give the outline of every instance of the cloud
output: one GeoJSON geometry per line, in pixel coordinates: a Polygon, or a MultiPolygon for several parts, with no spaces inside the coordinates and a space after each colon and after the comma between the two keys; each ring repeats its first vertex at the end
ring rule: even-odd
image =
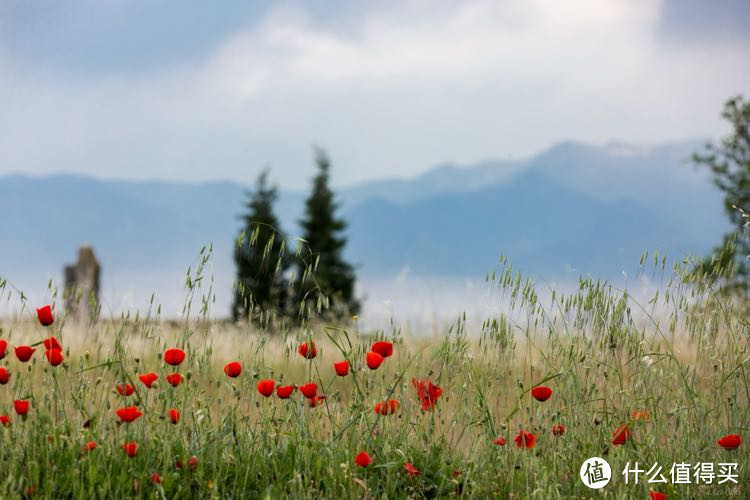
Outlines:
{"type": "Polygon", "coordinates": [[[136,73],[73,74],[18,63],[0,46],[0,151],[0,171],[43,172],[65,170],[119,177],[200,179],[225,177],[248,182],[268,163],[283,187],[305,188],[312,164],[311,144],[316,143],[328,148],[334,160],[334,177],[339,184],[377,177],[412,175],[442,161],[472,162],[489,157],[525,156],[564,138],[598,142],[614,139],[651,142],[717,134],[724,130],[718,116],[723,99],[749,87],[750,70],[745,63],[746,47],[725,40],[679,47],[661,42],[662,10],[659,2],[618,0],[573,0],[564,3],[542,0],[431,2],[417,0],[395,4],[370,4],[338,23],[320,23],[320,15],[298,5],[277,6],[198,57],[136,73]]]}

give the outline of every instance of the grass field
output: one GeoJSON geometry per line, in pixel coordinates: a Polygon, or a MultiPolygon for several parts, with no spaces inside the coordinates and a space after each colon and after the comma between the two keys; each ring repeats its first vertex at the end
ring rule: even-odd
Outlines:
{"type": "MultiPolygon", "coordinates": [[[[0,389],[0,414],[10,418],[0,433],[3,473],[0,479],[0,497],[115,498],[131,496],[157,498],[376,498],[464,496],[478,498],[648,498],[650,491],[668,494],[670,498],[748,497],[747,449],[724,450],[716,441],[726,434],[746,435],[749,426],[748,327],[741,305],[719,298],[709,289],[689,287],[676,279],[664,283],[655,299],[644,304],[605,284],[584,279],[575,294],[553,294],[549,303],[541,304],[532,286],[503,265],[487,282],[507,306],[504,314],[477,325],[458,319],[438,338],[424,338],[399,331],[362,332],[355,321],[279,328],[272,333],[210,319],[209,307],[194,315],[187,306],[180,322],[163,321],[157,314],[101,320],[94,325],[69,325],[60,313],[48,328],[38,324],[33,304],[23,302],[15,317],[3,319],[0,337],[9,344],[2,364],[11,377],[0,389]],[[735,482],[699,484],[690,470],[691,484],[672,484],[672,463],[700,463],[738,463],[735,482]],[[598,492],[585,486],[579,476],[580,465],[590,457],[603,457],[612,467],[612,481],[598,492]],[[256,385],[265,378],[279,385],[316,384],[320,398],[315,406],[297,390],[287,399],[259,394],[256,385]],[[622,470],[635,462],[646,472],[657,462],[668,482],[648,485],[645,472],[626,485],[622,470]],[[367,367],[367,352],[378,339],[393,342],[393,354],[374,370],[367,367]],[[51,335],[62,343],[63,364],[51,367],[40,342],[51,335]],[[443,393],[420,399],[412,379],[433,382],[443,393]],[[143,415],[129,423],[121,423],[115,410],[135,405],[143,415]],[[187,356],[177,367],[166,364],[163,355],[168,348],[180,348],[187,356]],[[37,348],[29,362],[18,360],[12,348],[26,343],[37,348]],[[533,448],[517,447],[515,440],[522,429],[535,435],[533,448]],[[301,343],[316,342],[317,354],[311,360],[297,353],[301,343]],[[552,395],[541,403],[530,394],[534,386],[549,386],[552,395]],[[243,367],[237,378],[226,377],[222,367],[233,360],[243,367]],[[624,424],[629,429],[624,444],[613,445],[613,432],[624,424]],[[393,414],[376,414],[375,404],[393,398],[393,414]],[[14,399],[31,402],[25,417],[14,412],[14,399]],[[349,374],[337,377],[333,363],[349,360],[349,374]],[[372,460],[365,468],[355,464],[355,456],[364,450],[372,460]],[[137,376],[152,372],[159,377],[150,389],[137,376]],[[177,387],[169,386],[164,376],[177,372],[184,378],[177,387]],[[130,384],[134,390],[128,397],[117,393],[116,384],[130,384]],[[123,444],[137,443],[135,456],[127,456],[123,444]],[[179,410],[179,422],[171,423],[170,409],[179,410]],[[561,436],[552,433],[556,425],[565,427],[561,436]]],[[[187,303],[211,304],[197,289],[191,291],[187,303]]],[[[2,292],[9,297],[18,293],[5,285],[2,292]]]]}

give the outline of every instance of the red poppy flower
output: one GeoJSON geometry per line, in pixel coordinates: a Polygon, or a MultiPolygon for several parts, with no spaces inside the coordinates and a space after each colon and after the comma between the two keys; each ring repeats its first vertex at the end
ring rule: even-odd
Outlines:
{"type": "Polygon", "coordinates": [[[717,444],[723,448],[729,450],[733,450],[737,448],[741,445],[741,437],[736,434],[728,434],[717,440],[717,444]]]}
{"type": "Polygon", "coordinates": [[[627,424],[622,424],[613,432],[612,437],[612,444],[616,446],[617,445],[621,445],[625,443],[630,438],[631,432],[627,424]]]}
{"type": "Polygon", "coordinates": [[[315,397],[317,390],[317,385],[311,382],[298,387],[303,396],[309,399],[315,397]]]}
{"type": "Polygon", "coordinates": [[[97,443],[94,441],[87,441],[82,447],[82,451],[87,452],[93,451],[97,446],[97,443]]]}
{"type": "Polygon", "coordinates": [[[370,350],[381,355],[384,358],[390,357],[393,353],[393,345],[391,342],[381,341],[373,343],[370,350]]]}
{"type": "Polygon", "coordinates": [[[561,424],[556,424],[552,426],[552,434],[555,436],[561,436],[564,434],[565,430],[564,426],[561,424]]]}
{"type": "Polygon", "coordinates": [[[630,416],[632,420],[648,420],[650,416],[650,414],[648,410],[644,409],[634,409],[632,410],[631,411],[630,416]]]}
{"type": "Polygon", "coordinates": [[[182,376],[178,373],[172,373],[165,376],[167,382],[174,387],[178,386],[181,382],[182,380],[182,376]]]}
{"type": "Polygon", "coordinates": [[[326,398],[324,395],[317,395],[313,397],[308,399],[309,405],[312,408],[316,407],[317,405],[322,403],[326,398]]]}
{"type": "Polygon", "coordinates": [[[493,442],[494,445],[500,446],[504,446],[506,443],[506,441],[504,437],[497,437],[493,442]]]}
{"type": "Polygon", "coordinates": [[[62,349],[61,345],[55,337],[48,337],[42,341],[43,346],[47,349],[62,349]]]}
{"type": "Polygon", "coordinates": [[[268,379],[264,379],[257,382],[256,388],[259,393],[265,397],[269,397],[274,394],[275,381],[268,379]]]}
{"type": "Polygon", "coordinates": [[[169,413],[170,419],[173,424],[177,424],[179,422],[180,416],[180,412],[176,409],[173,408],[169,410],[169,413]]]}
{"type": "Polygon", "coordinates": [[[158,375],[156,373],[150,372],[149,373],[143,374],[138,376],[139,380],[148,388],[151,388],[153,383],[158,379],[158,375]]]}
{"type": "Polygon", "coordinates": [[[50,304],[44,306],[36,309],[39,322],[44,326],[48,326],[52,324],[54,320],[50,304]]]}
{"type": "Polygon", "coordinates": [[[131,385],[127,383],[123,384],[118,383],[116,386],[116,390],[119,395],[124,396],[129,396],[133,394],[134,390],[134,389],[131,385]]]}
{"type": "Polygon", "coordinates": [[[516,447],[521,448],[525,448],[530,449],[534,447],[536,438],[535,439],[535,435],[522,429],[516,437],[515,439],[516,447]]]}
{"type": "Polygon", "coordinates": [[[334,363],[334,368],[337,375],[343,377],[347,375],[349,371],[349,364],[348,360],[338,362],[334,363]]]}
{"type": "Polygon", "coordinates": [[[6,426],[10,425],[10,419],[8,415],[0,415],[0,424],[6,426]]]}
{"type": "Polygon", "coordinates": [[[31,357],[36,349],[26,345],[22,345],[14,348],[15,354],[19,361],[23,362],[27,362],[31,357]]]}
{"type": "Polygon", "coordinates": [[[162,481],[160,476],[155,472],[153,472],[150,478],[152,482],[156,484],[160,484],[161,482],[162,481]]]}
{"type": "Polygon", "coordinates": [[[188,466],[191,471],[195,471],[199,464],[199,459],[195,456],[191,456],[188,460],[188,466]]]}
{"type": "Polygon", "coordinates": [[[307,359],[312,359],[316,357],[317,353],[316,345],[314,341],[310,341],[309,345],[305,342],[301,343],[298,348],[298,353],[303,357],[307,359]]]}
{"type": "Polygon", "coordinates": [[[666,500],[667,496],[666,494],[659,492],[653,491],[649,491],[649,496],[650,500],[666,500]]]}
{"type": "Polygon", "coordinates": [[[0,384],[4,385],[8,383],[9,380],[11,375],[7,370],[5,367],[0,367],[0,384]]]}
{"type": "Polygon", "coordinates": [[[131,406],[117,409],[116,413],[120,420],[127,423],[131,422],[135,420],[142,415],[136,406],[131,406]]]}
{"type": "Polygon", "coordinates": [[[230,362],[226,364],[224,368],[224,372],[228,377],[235,378],[239,376],[241,372],[241,364],[235,361],[234,362],[230,362]]]}
{"type": "Polygon", "coordinates": [[[0,359],[3,359],[6,355],[7,346],[7,342],[5,340],[1,339],[0,340],[0,359]]]}
{"type": "Polygon", "coordinates": [[[178,460],[175,461],[175,468],[178,469],[182,469],[183,465],[182,461],[178,459],[178,460]]]}
{"type": "Polygon", "coordinates": [[[62,363],[64,359],[60,348],[54,348],[52,349],[48,349],[45,351],[45,355],[50,365],[54,366],[58,366],[62,363]]]}
{"type": "Polygon", "coordinates": [[[368,351],[366,355],[366,363],[368,367],[372,370],[376,370],[381,364],[384,360],[383,356],[375,352],[368,351]]]}
{"type": "Polygon", "coordinates": [[[29,401],[25,400],[15,400],[13,401],[14,409],[17,414],[22,416],[27,414],[28,413],[29,405],[29,401]]]}
{"type": "Polygon", "coordinates": [[[391,399],[387,400],[376,403],[374,407],[375,414],[385,415],[389,415],[395,413],[399,409],[400,405],[398,401],[391,399]]]}
{"type": "Polygon", "coordinates": [[[404,464],[404,469],[407,473],[410,476],[415,477],[420,475],[420,473],[419,469],[415,468],[411,463],[408,462],[404,464]]]}
{"type": "Polygon", "coordinates": [[[169,348],[164,353],[164,361],[171,366],[175,366],[180,365],[184,361],[185,357],[185,353],[183,350],[176,348],[169,348]]]}
{"type": "Polygon", "coordinates": [[[138,446],[136,443],[132,442],[128,442],[123,445],[123,449],[127,456],[132,458],[136,455],[138,446]]]}
{"type": "Polygon", "coordinates": [[[544,386],[537,386],[531,389],[531,394],[534,398],[538,401],[543,402],[547,400],[551,396],[552,392],[551,388],[544,386]]]}
{"type": "Polygon", "coordinates": [[[354,457],[354,461],[356,465],[362,467],[366,467],[371,464],[372,461],[370,456],[366,451],[362,451],[354,457]]]}
{"type": "Polygon", "coordinates": [[[292,384],[287,386],[278,386],[276,389],[277,396],[281,399],[288,399],[293,392],[294,392],[295,388],[292,384]]]}
{"type": "Polygon", "coordinates": [[[412,378],[412,384],[416,390],[421,403],[422,411],[431,410],[435,405],[438,399],[442,394],[442,389],[428,380],[420,380],[412,378]]]}

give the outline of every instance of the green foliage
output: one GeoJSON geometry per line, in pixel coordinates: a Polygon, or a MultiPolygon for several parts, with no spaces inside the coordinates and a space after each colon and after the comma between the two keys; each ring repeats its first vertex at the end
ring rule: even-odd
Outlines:
{"type": "Polygon", "coordinates": [[[292,263],[285,252],[285,241],[277,218],[273,211],[273,205],[277,196],[276,188],[268,185],[268,169],[259,175],[255,191],[248,194],[247,213],[243,218],[244,226],[237,239],[234,254],[237,271],[232,309],[233,320],[249,318],[262,325],[267,323],[269,314],[285,311],[288,306],[288,293],[284,274],[292,263]]]}
{"type": "Polygon", "coordinates": [[[725,236],[722,244],[713,251],[712,255],[698,264],[694,270],[696,275],[720,282],[723,289],[729,292],[735,292],[745,295],[750,291],[750,262],[747,258],[750,254],[750,244],[745,231],[748,221],[748,216],[745,210],[750,206],[750,101],[745,100],[740,95],[726,102],[722,115],[732,126],[732,133],[722,139],[719,145],[708,144],[704,151],[693,156],[694,163],[708,167],[712,171],[714,184],[725,193],[724,204],[725,211],[736,230],[725,236]]]}
{"type": "Polygon", "coordinates": [[[331,313],[340,317],[350,314],[357,314],[361,306],[354,294],[355,275],[353,267],[341,256],[347,240],[342,234],[346,226],[346,222],[335,214],[338,205],[329,186],[330,170],[330,162],[324,150],[316,149],[316,164],[319,171],[313,180],[312,190],[306,201],[304,218],[300,221],[303,232],[302,242],[305,249],[298,252],[300,281],[297,298],[302,318],[309,318],[314,311],[320,313],[323,308],[328,306],[331,313]]]}

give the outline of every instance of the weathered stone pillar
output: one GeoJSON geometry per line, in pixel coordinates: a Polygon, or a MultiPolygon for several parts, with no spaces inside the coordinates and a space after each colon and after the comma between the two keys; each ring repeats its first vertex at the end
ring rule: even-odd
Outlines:
{"type": "Polygon", "coordinates": [[[65,309],[69,319],[80,322],[93,321],[98,317],[99,307],[99,289],[100,265],[94,254],[93,249],[89,246],[81,246],[78,250],[78,260],[76,264],[65,266],[64,272],[65,276],[65,288],[64,293],[65,309]]]}

